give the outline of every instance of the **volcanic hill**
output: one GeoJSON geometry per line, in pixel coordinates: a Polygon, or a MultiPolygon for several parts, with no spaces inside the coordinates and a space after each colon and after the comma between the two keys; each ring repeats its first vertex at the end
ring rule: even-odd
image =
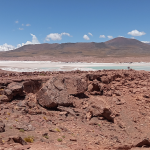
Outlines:
{"type": "Polygon", "coordinates": [[[56,44],[58,43],[52,44],[48,44],[48,43],[32,45],[26,45],[14,50],[5,52],[0,52],[0,57],[24,57],[43,56],[63,57],[73,56],[74,58],[75,56],[90,57],[102,58],[111,57],[133,57],[150,56],[150,45],[141,42],[135,39],[130,39],[122,37],[118,37],[103,43],[97,43],[93,42],[89,43],[68,43],[56,44]]]}

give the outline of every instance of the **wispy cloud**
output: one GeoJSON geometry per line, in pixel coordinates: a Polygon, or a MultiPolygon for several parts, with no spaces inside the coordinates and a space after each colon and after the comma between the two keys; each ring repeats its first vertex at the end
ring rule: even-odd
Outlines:
{"type": "Polygon", "coordinates": [[[140,42],[146,43],[150,43],[150,41],[142,41],[140,42]]]}
{"type": "Polygon", "coordinates": [[[105,35],[100,35],[99,38],[105,38],[105,35]]]}
{"type": "Polygon", "coordinates": [[[0,51],[8,51],[13,50],[22,46],[32,44],[40,44],[40,43],[37,38],[34,34],[30,34],[32,37],[32,41],[27,41],[26,43],[18,44],[17,47],[13,46],[14,45],[10,45],[6,43],[2,45],[0,45],[0,51]]]}
{"type": "Polygon", "coordinates": [[[106,36],[110,39],[114,38],[113,37],[113,36],[108,35],[110,36],[106,36]]]}
{"type": "Polygon", "coordinates": [[[91,39],[87,36],[89,35],[85,35],[82,37],[86,40],[90,40],[91,39]]]}
{"type": "Polygon", "coordinates": [[[93,34],[89,32],[88,34],[91,36],[93,36],[93,34]]]}
{"type": "MultiPolygon", "coordinates": [[[[37,38],[34,34],[30,34],[32,37],[32,41],[27,41],[26,43],[22,43],[21,46],[25,45],[34,44],[40,44],[40,43],[37,38]]],[[[19,45],[18,44],[18,46],[19,46],[19,45]]]]}
{"type": "Polygon", "coordinates": [[[17,24],[20,22],[18,20],[14,22],[17,24]]]}
{"type": "Polygon", "coordinates": [[[31,24],[26,24],[26,26],[31,26],[31,24]]]}
{"type": "Polygon", "coordinates": [[[65,35],[71,37],[73,37],[68,33],[64,33],[66,32],[60,34],[58,33],[52,33],[46,36],[45,40],[48,41],[50,41],[50,39],[54,41],[58,40],[62,40],[62,36],[65,35]]]}
{"type": "Polygon", "coordinates": [[[19,30],[24,30],[24,28],[19,28],[19,30]]]}
{"type": "Polygon", "coordinates": [[[146,33],[142,31],[143,32],[141,32],[137,30],[131,30],[133,31],[127,33],[130,35],[135,36],[141,36],[146,34],[146,33]]]}
{"type": "Polygon", "coordinates": [[[6,43],[2,45],[0,45],[0,51],[6,51],[13,50],[15,47],[13,45],[9,45],[6,43]]]}

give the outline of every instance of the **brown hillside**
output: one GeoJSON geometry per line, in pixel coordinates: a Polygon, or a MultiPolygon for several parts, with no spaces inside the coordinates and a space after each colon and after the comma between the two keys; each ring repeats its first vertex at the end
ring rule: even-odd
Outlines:
{"type": "Polygon", "coordinates": [[[147,44],[141,42],[135,39],[130,39],[122,37],[117,37],[119,38],[115,38],[104,43],[109,46],[110,46],[114,47],[109,51],[109,55],[112,56],[119,56],[123,57],[127,56],[128,57],[132,56],[133,57],[150,55],[150,46],[147,44]]]}
{"type": "Polygon", "coordinates": [[[51,56],[63,56],[74,55],[91,56],[96,56],[100,57],[102,54],[103,56],[105,55],[104,51],[106,51],[110,49],[110,46],[108,46],[104,43],[97,43],[91,42],[93,43],[71,43],[53,44],[44,44],[30,45],[26,45],[15,50],[5,52],[1,53],[1,57],[17,57],[38,56],[42,55],[51,56]]]}
{"type": "Polygon", "coordinates": [[[136,45],[146,47],[148,46],[146,44],[139,41],[135,39],[131,39],[122,37],[119,37],[115,38],[104,43],[111,46],[118,46],[116,47],[121,46],[126,46],[131,45],[135,46],[136,45]]]}
{"type": "Polygon", "coordinates": [[[58,43],[52,44],[48,44],[48,43],[32,45],[26,45],[17,49],[11,51],[3,52],[0,53],[0,57],[20,57],[39,56],[43,55],[47,56],[62,57],[70,56],[72,57],[76,56],[89,57],[99,57],[97,58],[104,57],[133,57],[150,56],[150,45],[141,42],[135,39],[131,39],[120,37],[119,37],[108,41],[104,43],[97,43],[93,42],[89,43],[68,43],[56,44],[58,43]]]}

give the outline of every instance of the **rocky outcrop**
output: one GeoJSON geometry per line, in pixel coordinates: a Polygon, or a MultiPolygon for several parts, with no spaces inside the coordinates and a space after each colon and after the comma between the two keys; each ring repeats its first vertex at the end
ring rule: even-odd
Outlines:
{"type": "Polygon", "coordinates": [[[10,101],[16,96],[18,95],[19,96],[24,96],[23,89],[23,84],[21,83],[15,82],[11,82],[13,83],[8,84],[7,89],[5,91],[6,96],[8,97],[10,101]]]}
{"type": "MultiPolygon", "coordinates": [[[[42,80],[38,78],[34,80],[27,80],[23,81],[21,80],[17,80],[20,82],[13,82],[12,80],[11,84],[9,79],[7,84],[7,81],[4,86],[0,86],[0,103],[4,103],[12,101],[14,99],[24,99],[27,95],[28,97],[28,93],[30,96],[30,93],[34,94],[35,93],[42,87],[43,82],[47,82],[45,80],[45,78],[42,82],[42,80]]],[[[0,83],[3,84],[5,83],[0,83]]]]}
{"type": "MultiPolygon", "coordinates": [[[[0,121],[0,142],[3,149],[8,144],[15,150],[13,146],[15,143],[20,145],[23,141],[32,142],[29,146],[35,146],[42,142],[43,147],[47,144],[54,149],[60,149],[60,144],[62,149],[92,149],[96,150],[103,149],[138,149],[144,147],[150,148],[150,135],[149,131],[150,117],[150,73],[145,71],[125,70],[103,70],[105,71],[89,72],[59,72],[33,73],[19,73],[14,77],[13,75],[8,78],[4,78],[0,80],[0,121]]],[[[21,145],[25,148],[26,145],[21,145]]]]}
{"type": "Polygon", "coordinates": [[[65,106],[67,107],[73,105],[73,96],[71,95],[77,95],[83,93],[87,90],[87,83],[85,79],[86,78],[70,77],[52,77],[51,79],[47,81],[47,82],[42,88],[36,95],[38,103],[42,106],[48,108],[55,108],[58,106],[65,106]]]}

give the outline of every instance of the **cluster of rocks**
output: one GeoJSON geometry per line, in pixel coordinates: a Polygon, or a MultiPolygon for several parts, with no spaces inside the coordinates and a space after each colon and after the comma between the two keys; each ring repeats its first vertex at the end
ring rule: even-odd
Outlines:
{"type": "Polygon", "coordinates": [[[150,114],[149,110],[150,106],[150,73],[145,71],[125,70],[103,70],[105,71],[89,72],[82,72],[78,71],[74,72],[47,73],[43,75],[34,73],[30,77],[28,73],[22,73],[24,76],[17,79],[12,76],[3,78],[0,82],[0,145],[0,149],[4,149],[9,147],[13,149],[17,149],[14,144],[18,143],[23,145],[22,149],[34,149],[35,143],[41,142],[52,147],[52,149],[58,149],[59,145],[63,149],[84,149],[82,150],[91,149],[132,149],[142,147],[150,147],[150,135],[148,130],[150,123],[150,114]]]}

